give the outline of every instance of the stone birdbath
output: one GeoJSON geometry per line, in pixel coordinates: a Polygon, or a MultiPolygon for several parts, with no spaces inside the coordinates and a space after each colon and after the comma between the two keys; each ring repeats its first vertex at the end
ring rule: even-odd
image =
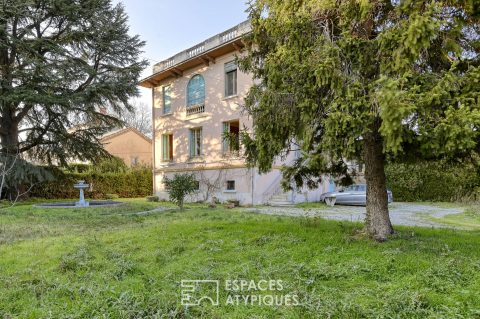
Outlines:
{"type": "Polygon", "coordinates": [[[85,201],[84,194],[84,190],[88,188],[89,188],[89,184],[85,184],[85,181],[83,180],[79,180],[74,186],[75,189],[79,189],[80,193],[79,200],[78,202],[75,202],[75,206],[78,207],[87,207],[89,206],[89,202],[85,201]]]}
{"type": "Polygon", "coordinates": [[[90,185],[86,184],[84,180],[78,180],[77,183],[73,185],[74,188],[79,190],[80,193],[78,202],[62,202],[44,203],[32,205],[35,207],[44,208],[90,208],[101,207],[116,206],[125,204],[124,202],[107,200],[109,201],[94,201],[96,200],[89,201],[85,201],[84,190],[90,187],[90,185]]]}

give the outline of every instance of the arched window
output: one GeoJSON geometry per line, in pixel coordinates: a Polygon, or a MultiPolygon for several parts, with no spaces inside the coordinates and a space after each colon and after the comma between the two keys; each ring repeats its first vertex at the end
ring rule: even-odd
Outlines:
{"type": "Polygon", "coordinates": [[[187,107],[198,105],[204,105],[205,103],[205,84],[204,79],[202,76],[197,74],[192,77],[188,83],[187,88],[187,107]]]}

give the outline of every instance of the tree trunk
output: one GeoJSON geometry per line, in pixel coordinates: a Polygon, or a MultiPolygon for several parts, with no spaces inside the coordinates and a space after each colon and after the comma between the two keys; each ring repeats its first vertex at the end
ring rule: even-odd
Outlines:
{"type": "Polygon", "coordinates": [[[3,154],[16,155],[18,151],[18,145],[19,141],[18,134],[18,124],[14,117],[14,112],[7,109],[2,113],[2,117],[0,122],[0,126],[1,132],[0,134],[2,150],[3,154]]]}
{"type": "Polygon", "coordinates": [[[0,156],[3,167],[2,171],[0,193],[0,198],[7,198],[12,197],[12,192],[17,189],[20,193],[24,191],[24,186],[20,184],[16,185],[7,184],[8,176],[12,174],[11,170],[16,170],[16,161],[18,156],[18,144],[19,140],[18,133],[18,124],[14,119],[13,113],[10,109],[5,107],[5,103],[2,104],[4,110],[1,115],[0,124],[0,139],[1,141],[0,156]]]}
{"type": "MultiPolygon", "coordinates": [[[[18,123],[15,118],[15,108],[13,104],[4,100],[0,101],[1,116],[0,121],[0,128],[1,152],[4,154],[16,154],[18,147],[18,123]]],[[[12,90],[12,75],[10,54],[8,46],[7,44],[0,49],[0,95],[5,95],[8,91],[12,90]]],[[[0,40],[4,43],[9,43],[7,32],[9,30],[9,26],[7,20],[1,18],[0,23],[4,29],[0,31],[0,40]]]]}
{"type": "Polygon", "coordinates": [[[388,235],[393,234],[393,228],[390,220],[388,208],[388,201],[386,183],[386,177],[384,169],[384,159],[382,139],[377,129],[365,136],[365,174],[367,185],[366,218],[365,223],[365,229],[368,234],[377,240],[382,241],[386,240],[388,235]]]}

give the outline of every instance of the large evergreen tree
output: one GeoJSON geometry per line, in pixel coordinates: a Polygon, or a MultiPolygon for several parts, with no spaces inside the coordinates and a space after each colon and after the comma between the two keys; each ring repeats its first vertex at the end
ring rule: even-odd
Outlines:
{"type": "Polygon", "coordinates": [[[383,241],[393,231],[388,212],[384,166],[387,158],[401,160],[409,158],[466,157],[479,150],[480,104],[480,72],[479,65],[480,35],[478,1],[386,0],[257,0],[251,2],[250,15],[252,26],[248,55],[240,61],[243,68],[254,73],[258,83],[251,88],[245,107],[254,119],[253,136],[243,134],[247,158],[264,172],[270,169],[274,159],[295,147],[301,149],[302,156],[290,167],[283,169],[286,183],[317,185],[322,174],[332,174],[344,183],[351,182],[353,172],[347,168],[347,161],[358,160],[365,163],[365,175],[367,183],[367,213],[365,231],[373,237],[383,241]]]}
{"type": "Polygon", "coordinates": [[[121,123],[101,110],[112,108],[118,113],[132,108],[127,104],[130,97],[137,95],[137,81],[142,70],[148,64],[139,57],[144,43],[136,36],[130,36],[125,12],[121,4],[113,6],[110,0],[4,0],[0,5],[0,134],[2,154],[29,154],[28,159],[65,164],[68,159],[94,160],[106,154],[98,140],[104,132],[121,123]]]}

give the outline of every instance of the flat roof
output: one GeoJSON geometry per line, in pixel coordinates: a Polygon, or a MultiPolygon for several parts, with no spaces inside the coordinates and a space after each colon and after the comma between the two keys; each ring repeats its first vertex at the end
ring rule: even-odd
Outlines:
{"type": "Polygon", "coordinates": [[[156,87],[160,81],[170,77],[177,77],[182,76],[184,71],[199,65],[204,64],[215,63],[215,59],[228,53],[242,49],[245,45],[242,39],[244,35],[251,31],[250,21],[248,20],[243,22],[196,45],[154,65],[152,75],[140,80],[139,85],[143,87],[150,88],[156,87]]]}

